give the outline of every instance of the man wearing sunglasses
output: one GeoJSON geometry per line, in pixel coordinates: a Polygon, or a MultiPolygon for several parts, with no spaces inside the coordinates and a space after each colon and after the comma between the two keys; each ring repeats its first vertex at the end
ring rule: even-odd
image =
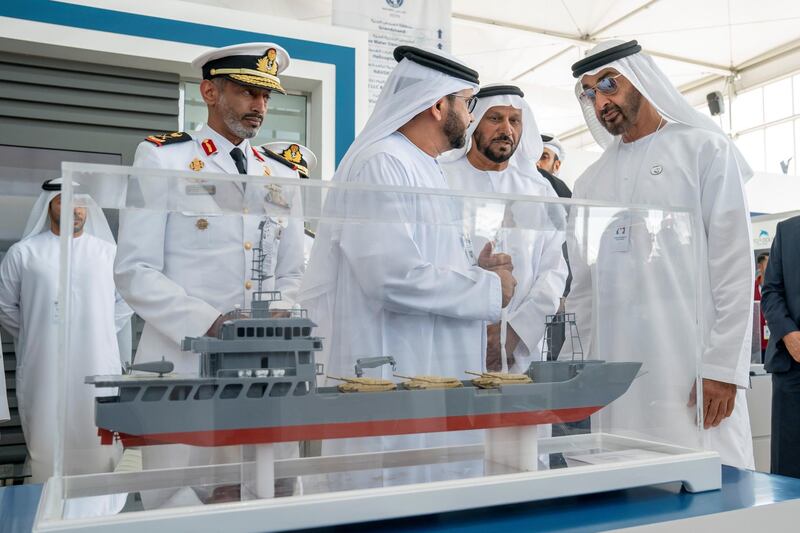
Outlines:
{"type": "MultiPolygon", "coordinates": [[[[691,208],[695,214],[657,212],[662,220],[643,220],[640,209],[621,212],[613,218],[600,241],[595,264],[589,269],[587,259],[576,244],[581,239],[568,237],[570,262],[574,278],[566,309],[576,311],[582,339],[590,357],[643,360],[647,373],[636,380],[623,400],[603,413],[611,427],[645,430],[655,437],[689,446],[703,445],[720,453],[723,463],[753,469],[752,445],[745,394],[749,381],[749,354],[751,330],[753,266],[744,183],[753,173],[736,147],[712,120],[693,109],[636,41],[599,44],[586,58],[572,65],[577,95],[590,131],[606,152],[576,181],[573,197],[670,208],[691,208]],[[702,406],[695,408],[695,354],[701,358],[702,406]],[[704,429],[698,440],[696,412],[701,410],[704,429]],[[603,286],[592,292],[592,279],[603,286]],[[592,298],[596,309],[603,309],[592,318],[592,298]]],[[[576,229],[582,223],[573,216],[576,229]]]]}

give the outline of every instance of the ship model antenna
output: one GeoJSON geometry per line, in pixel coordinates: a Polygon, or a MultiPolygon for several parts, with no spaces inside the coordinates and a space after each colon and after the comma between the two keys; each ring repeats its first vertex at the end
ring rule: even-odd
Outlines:
{"type": "Polygon", "coordinates": [[[258,224],[259,234],[259,242],[258,246],[253,248],[251,268],[251,280],[257,283],[256,290],[252,291],[251,312],[253,318],[265,318],[269,317],[269,310],[270,302],[280,300],[280,293],[276,291],[263,291],[263,282],[269,279],[273,276],[267,273],[271,270],[269,267],[274,259],[275,253],[271,245],[267,248],[264,247],[265,239],[265,227],[269,220],[265,218],[258,224]]]}
{"type": "Polygon", "coordinates": [[[547,315],[545,323],[545,337],[542,347],[542,361],[548,361],[555,360],[559,354],[553,351],[555,340],[554,335],[557,331],[562,332],[561,336],[563,340],[563,344],[566,344],[566,338],[568,334],[571,343],[572,357],[573,362],[578,356],[581,362],[585,360],[581,341],[576,323],[575,313],[558,313],[554,315],[547,315]]]}

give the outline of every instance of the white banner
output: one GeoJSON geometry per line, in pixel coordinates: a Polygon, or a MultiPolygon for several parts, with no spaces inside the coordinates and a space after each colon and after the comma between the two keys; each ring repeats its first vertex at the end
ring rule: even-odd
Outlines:
{"type": "Polygon", "coordinates": [[[410,45],[440,49],[449,52],[451,48],[451,0],[333,0],[332,24],[341,26],[369,31],[369,108],[371,112],[386,79],[396,64],[392,54],[394,48],[400,45],[410,45]]]}

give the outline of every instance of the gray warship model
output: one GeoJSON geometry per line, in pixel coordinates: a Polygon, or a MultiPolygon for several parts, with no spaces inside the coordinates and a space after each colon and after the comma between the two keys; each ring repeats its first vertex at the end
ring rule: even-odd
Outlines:
{"type": "MultiPolygon", "coordinates": [[[[379,392],[342,392],[336,387],[318,387],[316,381],[323,368],[315,360],[315,353],[322,349],[322,338],[311,335],[315,325],[301,309],[271,311],[270,304],[280,299],[279,292],[262,291],[264,251],[255,249],[253,275],[258,282],[250,310],[224,322],[218,337],[185,338],[181,348],[200,354],[198,375],[171,375],[173,365],[167,361],[132,365],[132,369],[158,375],[89,376],[85,382],[100,388],[114,387],[119,393],[95,398],[95,418],[102,442],[109,444],[118,437],[126,447],[177,443],[204,446],[219,446],[467,430],[578,421],[590,416],[626,392],[642,363],[577,360],[532,362],[527,372],[533,383],[504,385],[491,389],[479,388],[466,379],[459,388],[413,390],[399,383],[397,389],[379,392]]],[[[359,376],[363,367],[395,362],[388,356],[359,360],[355,370],[359,376]]]]}

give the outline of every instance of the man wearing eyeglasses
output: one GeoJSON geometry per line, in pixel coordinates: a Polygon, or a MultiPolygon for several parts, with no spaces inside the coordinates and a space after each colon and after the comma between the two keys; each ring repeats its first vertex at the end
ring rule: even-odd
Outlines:
{"type": "Polygon", "coordinates": [[[670,208],[690,208],[697,214],[655,211],[643,219],[641,209],[617,213],[601,238],[595,264],[589,269],[586,254],[568,236],[570,261],[574,278],[566,309],[576,311],[584,347],[591,357],[642,360],[647,373],[636,380],[622,401],[604,413],[611,427],[640,430],[661,439],[695,447],[701,444],[720,453],[723,463],[753,469],[752,444],[744,389],[749,386],[749,354],[751,329],[753,266],[744,183],[753,173],[734,144],[713,121],[693,109],[636,41],[600,43],[587,57],[571,66],[577,79],[576,91],[590,131],[606,152],[576,181],[573,197],[670,208]],[[695,354],[701,358],[703,432],[699,435],[696,427],[695,354]],[[593,318],[592,309],[603,309],[593,318]]]}
{"type": "MultiPolygon", "coordinates": [[[[399,371],[406,375],[459,376],[468,368],[481,368],[487,322],[496,322],[512,297],[516,283],[509,255],[475,251],[468,235],[452,224],[456,206],[449,196],[375,191],[332,189],[326,197],[325,219],[370,219],[370,223],[321,223],[300,292],[300,300],[318,326],[317,333],[326,339],[322,361],[327,357],[327,375],[351,376],[357,358],[392,355],[399,371]]],[[[385,83],[371,117],[342,160],[332,181],[411,188],[449,188],[436,157],[442,153],[464,145],[478,86],[478,73],[446,53],[401,45],[393,52],[398,64],[385,83]]],[[[428,447],[482,442],[480,432],[444,432],[427,434],[323,441],[323,453],[334,454],[428,447]]],[[[426,473],[389,471],[365,472],[354,489],[426,479],[426,473]]],[[[366,369],[365,376],[392,379],[392,368],[366,369]]]]}

